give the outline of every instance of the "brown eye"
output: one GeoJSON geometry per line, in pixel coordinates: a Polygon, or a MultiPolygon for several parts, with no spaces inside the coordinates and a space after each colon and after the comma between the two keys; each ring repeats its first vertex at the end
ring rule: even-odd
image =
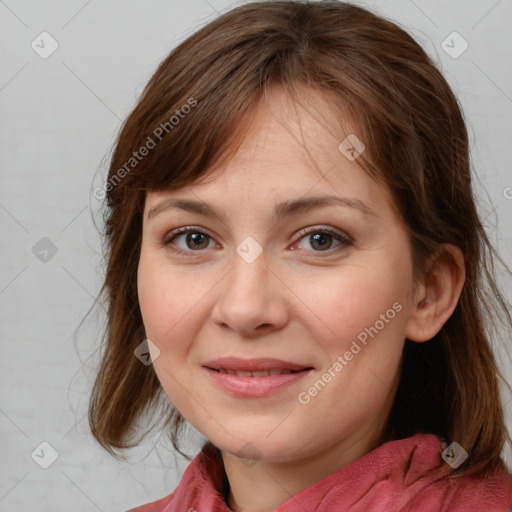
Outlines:
{"type": "Polygon", "coordinates": [[[316,228],[303,230],[298,234],[302,236],[297,243],[304,243],[310,247],[299,247],[300,249],[304,249],[310,252],[320,252],[332,250],[332,252],[343,249],[353,244],[350,238],[341,233],[328,228],[320,228],[316,228]],[[315,250],[312,251],[308,248],[312,248],[315,250]]]}
{"type": "Polygon", "coordinates": [[[185,241],[187,248],[196,249],[202,249],[208,247],[208,236],[203,233],[197,232],[190,232],[185,235],[185,241]],[[206,245],[205,243],[206,240],[206,245]]]}
{"type": "Polygon", "coordinates": [[[320,232],[313,234],[309,235],[309,242],[311,246],[316,248],[320,250],[326,250],[332,247],[333,240],[333,236],[325,233],[320,232]]]}
{"type": "Polygon", "coordinates": [[[184,227],[169,234],[164,241],[164,245],[168,246],[172,245],[176,247],[174,250],[179,253],[196,252],[208,248],[209,244],[214,240],[207,234],[194,227],[184,227]],[[178,240],[183,240],[179,243],[175,242],[178,240]]]}

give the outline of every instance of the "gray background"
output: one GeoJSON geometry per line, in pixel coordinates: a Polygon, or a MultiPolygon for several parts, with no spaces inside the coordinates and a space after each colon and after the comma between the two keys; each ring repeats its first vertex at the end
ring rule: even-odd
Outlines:
{"type": "MultiPolygon", "coordinates": [[[[0,120],[0,222],[2,237],[2,265],[0,269],[0,309],[2,345],[0,399],[0,511],[24,511],[33,510],[121,511],[169,494],[177,484],[187,463],[155,434],[133,453],[129,462],[117,462],[93,441],[85,417],[102,323],[101,311],[75,330],[100,288],[102,272],[101,242],[93,222],[101,205],[90,193],[104,178],[109,152],[120,125],[159,62],[185,37],[235,4],[221,0],[157,1],[65,1],[0,0],[0,120]],[[51,41],[38,36],[45,30],[58,42],[58,49],[45,60],[30,46],[38,43],[40,52],[49,50],[51,41]],[[38,446],[46,440],[59,455],[49,469],[42,469],[30,455],[44,464],[52,452],[38,446]]],[[[512,263],[512,197],[511,152],[512,74],[510,63],[512,43],[512,0],[451,1],[391,0],[362,3],[406,27],[436,60],[461,101],[470,131],[473,161],[479,183],[475,184],[490,234],[509,267],[512,263]],[[442,41],[456,30],[470,46],[456,59],[442,48],[442,41]]],[[[497,353],[504,372],[510,377],[512,369],[504,341],[497,353]]],[[[186,449],[195,454],[202,438],[194,431],[186,449]]],[[[462,48],[457,35],[450,45],[452,54],[462,48]]],[[[501,283],[510,296],[511,282],[503,277],[501,283]]],[[[510,414],[510,392],[503,395],[510,414]]]]}

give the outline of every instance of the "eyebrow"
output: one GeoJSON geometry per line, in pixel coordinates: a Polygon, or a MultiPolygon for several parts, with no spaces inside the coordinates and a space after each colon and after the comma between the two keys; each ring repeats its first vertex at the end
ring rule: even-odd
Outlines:
{"type": "MultiPolygon", "coordinates": [[[[352,198],[333,196],[318,196],[285,201],[276,205],[274,211],[274,217],[277,222],[294,214],[302,213],[327,206],[338,205],[355,209],[367,216],[376,218],[377,214],[367,205],[358,199],[352,198]]],[[[214,217],[224,222],[226,221],[225,216],[207,203],[189,199],[176,199],[172,198],[162,202],[151,209],[148,214],[148,220],[163,212],[170,209],[180,209],[189,212],[207,216],[214,217]]]]}

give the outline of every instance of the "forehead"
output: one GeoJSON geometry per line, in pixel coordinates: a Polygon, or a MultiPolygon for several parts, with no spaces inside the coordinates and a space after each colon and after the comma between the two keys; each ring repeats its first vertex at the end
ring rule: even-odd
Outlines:
{"type": "Polygon", "coordinates": [[[351,196],[377,205],[391,202],[386,187],[375,182],[361,167],[356,159],[346,157],[355,154],[346,152],[347,141],[360,140],[361,134],[353,120],[334,109],[327,96],[317,91],[305,89],[299,93],[297,101],[278,88],[271,88],[266,96],[261,99],[241,122],[239,129],[243,136],[236,152],[209,169],[199,181],[182,189],[148,193],[146,207],[151,208],[165,197],[191,197],[207,199],[220,204],[241,202],[255,207],[256,198],[260,204],[283,202],[285,198],[325,195],[351,196]]]}
{"type": "Polygon", "coordinates": [[[336,112],[333,107],[333,103],[325,93],[305,87],[295,91],[292,98],[283,88],[271,87],[261,99],[255,104],[240,123],[239,131],[244,133],[241,146],[234,159],[235,164],[245,163],[254,167],[258,165],[276,164],[282,167],[288,167],[298,164],[303,165],[305,161],[314,167],[315,163],[325,166],[334,162],[339,156],[338,146],[345,134],[351,134],[355,129],[355,122],[344,112],[336,112]]]}

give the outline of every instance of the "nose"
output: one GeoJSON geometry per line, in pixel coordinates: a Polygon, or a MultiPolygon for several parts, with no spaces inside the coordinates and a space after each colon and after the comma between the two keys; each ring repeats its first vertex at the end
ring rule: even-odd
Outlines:
{"type": "Polygon", "coordinates": [[[286,305],[287,289],[282,280],[269,268],[267,259],[264,251],[255,261],[247,262],[235,252],[233,256],[232,267],[217,288],[218,297],[212,311],[212,319],[218,325],[224,328],[228,328],[245,337],[254,338],[282,328],[288,320],[289,309],[286,305]]]}

